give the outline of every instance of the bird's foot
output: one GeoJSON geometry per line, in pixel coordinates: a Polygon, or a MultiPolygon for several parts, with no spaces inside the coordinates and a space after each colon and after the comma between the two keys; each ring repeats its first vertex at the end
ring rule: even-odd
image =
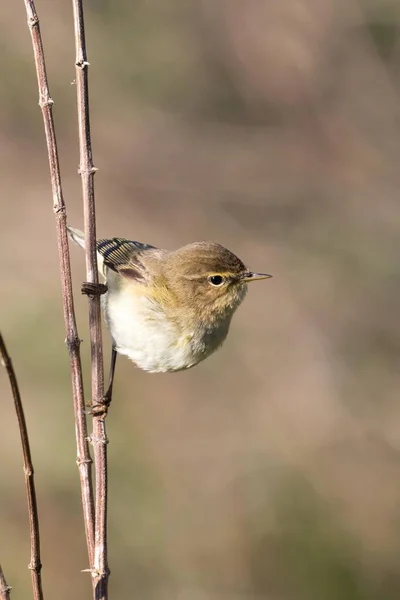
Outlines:
{"type": "Polygon", "coordinates": [[[108,290],[108,289],[107,285],[100,283],[83,282],[81,288],[81,293],[90,297],[100,296],[101,295],[105,294],[108,290]]]}
{"type": "Polygon", "coordinates": [[[108,412],[109,407],[111,403],[111,397],[105,395],[102,402],[94,402],[90,404],[87,404],[88,410],[84,414],[97,417],[106,416],[108,412]]]}

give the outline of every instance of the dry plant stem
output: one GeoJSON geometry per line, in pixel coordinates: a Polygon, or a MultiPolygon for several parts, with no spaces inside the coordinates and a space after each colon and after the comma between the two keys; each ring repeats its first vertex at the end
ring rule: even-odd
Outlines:
{"type": "Polygon", "coordinates": [[[0,600],[10,600],[10,592],[12,588],[7,584],[1,565],[0,566],[0,600]]]}
{"type": "Polygon", "coordinates": [[[53,198],[53,209],[55,214],[62,289],[63,309],[66,332],[66,341],[70,359],[72,382],[77,448],[77,462],[79,471],[86,538],[90,567],[93,565],[94,553],[94,504],[91,469],[92,460],[89,451],[80,352],[80,341],[77,330],[73,299],[68,239],[66,225],[66,209],[63,197],[59,163],[52,110],[53,101],[50,96],[47,78],[43,48],[38,18],[33,0],[24,0],[28,19],[28,25],[31,33],[39,92],[39,104],[42,110],[48,154],[53,198]]]}
{"type": "MultiPolygon", "coordinates": [[[[108,580],[109,576],[107,538],[107,441],[105,421],[106,407],[104,396],[104,383],[102,341],[100,294],[88,295],[89,307],[89,321],[91,348],[91,373],[93,417],[93,428],[92,441],[94,449],[95,475],[96,488],[95,493],[95,541],[93,573],[96,591],[95,598],[105,600],[108,596],[108,580]]],[[[94,183],[95,166],[93,165],[89,113],[88,70],[89,64],[87,58],[82,0],[72,0],[74,15],[74,22],[76,53],[76,74],[80,161],[79,170],[82,180],[87,282],[91,284],[98,285],[94,183]]]]}
{"type": "MultiPolygon", "coordinates": [[[[20,434],[23,456],[26,492],[27,496],[29,521],[31,556],[29,566],[31,573],[33,593],[34,600],[43,600],[43,596],[41,576],[41,571],[42,567],[40,555],[40,546],[39,523],[34,477],[34,470],[31,455],[28,432],[18,384],[11,359],[7,351],[2,335],[0,333],[0,359],[7,371],[15,407],[20,434]]],[[[0,588],[6,588],[7,586],[2,585],[0,580],[0,588]]]]}

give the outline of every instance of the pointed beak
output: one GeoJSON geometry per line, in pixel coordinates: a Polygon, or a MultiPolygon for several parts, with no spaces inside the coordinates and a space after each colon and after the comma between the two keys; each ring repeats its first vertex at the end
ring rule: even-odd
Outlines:
{"type": "Polygon", "coordinates": [[[273,275],[260,273],[247,272],[242,276],[242,280],[248,283],[253,281],[271,278],[272,276],[273,275]]]}

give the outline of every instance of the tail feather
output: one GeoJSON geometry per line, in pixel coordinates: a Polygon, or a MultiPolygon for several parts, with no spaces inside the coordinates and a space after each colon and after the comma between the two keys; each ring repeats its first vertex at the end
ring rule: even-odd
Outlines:
{"type": "Polygon", "coordinates": [[[84,233],[81,231],[77,229],[67,226],[68,233],[70,238],[77,244],[84,249],[85,248],[85,244],[84,233]]]}
{"type": "MultiPolygon", "coordinates": [[[[85,249],[85,242],[84,233],[78,229],[67,226],[68,234],[72,241],[73,241],[82,248],[85,249]]],[[[99,252],[97,252],[97,257],[98,269],[99,273],[106,277],[103,258],[99,252]]]]}

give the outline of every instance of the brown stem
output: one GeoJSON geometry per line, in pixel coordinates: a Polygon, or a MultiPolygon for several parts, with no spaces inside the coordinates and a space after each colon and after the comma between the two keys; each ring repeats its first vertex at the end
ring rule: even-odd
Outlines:
{"type": "Polygon", "coordinates": [[[42,111],[47,147],[53,197],[53,209],[55,214],[62,290],[63,309],[66,333],[66,342],[69,354],[72,382],[77,448],[77,462],[79,471],[86,538],[90,566],[92,569],[94,558],[94,505],[91,466],[92,462],[89,450],[85,409],[85,404],[80,353],[80,341],[77,330],[72,289],[71,272],[66,222],[66,209],[62,189],[57,146],[52,111],[53,102],[49,90],[39,21],[33,0],[24,0],[32,41],[39,92],[39,105],[42,111]]]}
{"type": "Polygon", "coordinates": [[[7,584],[1,565],[0,566],[0,600],[10,600],[10,592],[12,588],[7,584]]]}
{"type": "Polygon", "coordinates": [[[21,398],[18,383],[11,359],[9,355],[1,333],[0,334],[0,356],[2,364],[6,368],[14,401],[14,405],[17,417],[20,434],[23,457],[25,480],[28,508],[30,535],[30,544],[31,554],[29,566],[31,573],[33,593],[34,600],[43,600],[43,594],[41,576],[41,572],[42,566],[40,556],[40,546],[39,523],[34,477],[34,470],[31,455],[28,432],[21,398]]]}
{"type": "MultiPolygon", "coordinates": [[[[92,398],[93,412],[93,428],[92,441],[94,449],[95,475],[95,544],[93,572],[96,590],[95,599],[104,600],[108,599],[108,580],[109,574],[107,540],[107,441],[105,420],[106,410],[104,395],[104,382],[100,298],[98,294],[88,295],[89,309],[89,322],[91,349],[92,398]],[[105,410],[97,410],[103,406],[105,410]]],[[[94,183],[94,175],[97,169],[93,166],[89,111],[88,71],[89,63],[87,58],[82,0],[72,0],[74,16],[75,43],[76,49],[76,75],[80,160],[79,170],[82,182],[87,283],[98,285],[94,183]]]]}

